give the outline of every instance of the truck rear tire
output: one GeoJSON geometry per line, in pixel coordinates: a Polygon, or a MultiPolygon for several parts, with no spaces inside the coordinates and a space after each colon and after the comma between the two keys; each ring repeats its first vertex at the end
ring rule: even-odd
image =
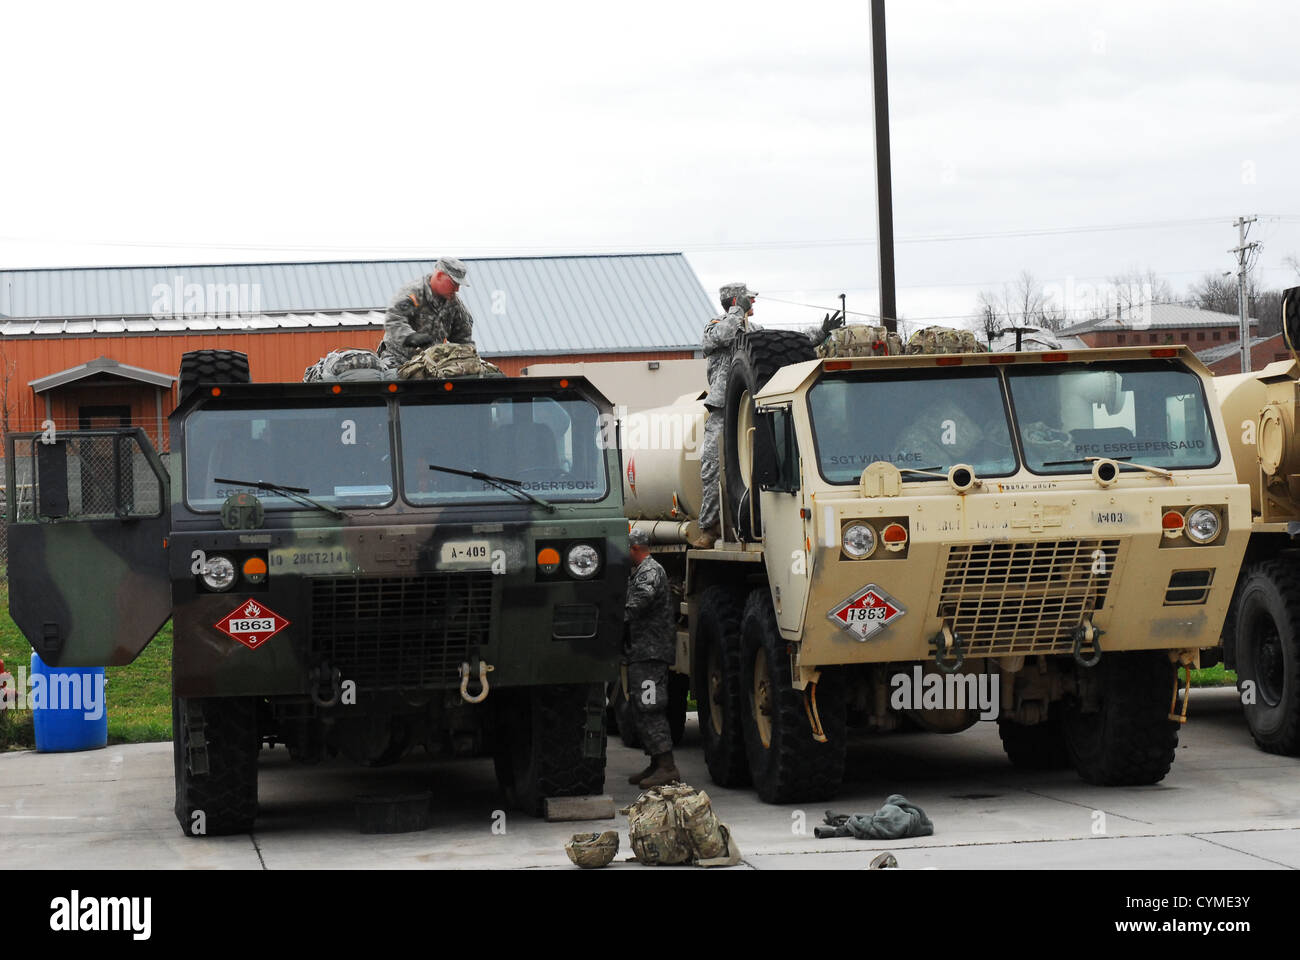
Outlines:
{"type": "Polygon", "coordinates": [[[816,689],[817,708],[827,742],[815,741],[803,691],[793,688],[786,641],[780,636],[767,587],[759,587],[749,593],[742,619],[742,687],[744,694],[744,733],[750,773],[759,797],[769,804],[832,800],[841,785],[846,759],[847,712],[836,674],[825,670],[816,689]]]}
{"type": "Polygon", "coordinates": [[[1096,667],[1079,670],[1081,680],[1088,674],[1098,686],[1099,710],[1086,712],[1078,696],[1065,701],[1063,724],[1071,761],[1082,780],[1099,785],[1149,785],[1160,781],[1169,771],[1177,749],[1178,723],[1167,719],[1176,671],[1163,650],[1106,654],[1096,667]]]}
{"type": "Polygon", "coordinates": [[[743,787],[751,783],[742,725],[742,698],[740,675],[740,648],[741,600],[735,591],[719,584],[706,588],[701,597],[694,639],[696,651],[694,685],[698,707],[698,718],[707,768],[713,783],[725,787],[743,787]]]}
{"type": "Polygon", "coordinates": [[[510,701],[504,705],[494,759],[498,783],[509,805],[533,816],[542,816],[547,797],[582,796],[600,794],[604,788],[606,756],[603,747],[599,759],[584,756],[589,692],[587,685],[540,686],[501,694],[510,701]]]}
{"type": "Polygon", "coordinates": [[[175,814],[183,832],[189,837],[230,835],[251,832],[257,815],[257,764],[260,745],[257,722],[257,699],[246,697],[189,699],[173,696],[173,743],[175,786],[175,814]],[[207,772],[195,774],[190,768],[194,749],[206,754],[207,772]],[[202,743],[197,741],[201,721],[202,743]]]}
{"type": "Polygon", "coordinates": [[[1049,770],[1068,769],[1071,763],[1061,720],[1061,706],[1054,704],[1049,708],[1048,720],[1034,725],[1026,725],[1005,719],[998,719],[999,735],[1006,755],[1013,766],[1027,770],[1049,770]]]}
{"type": "Polygon", "coordinates": [[[201,350],[188,352],[182,355],[179,373],[179,393],[181,400],[196,386],[201,383],[250,383],[250,369],[247,355],[241,352],[228,350],[201,350]]]}
{"type": "Polygon", "coordinates": [[[1245,573],[1235,604],[1235,647],[1238,690],[1242,693],[1245,717],[1252,736],[1259,748],[1267,752],[1292,756],[1300,754],[1300,570],[1285,561],[1273,560],[1254,565],[1245,573]]]}
{"type": "Polygon", "coordinates": [[[782,366],[815,358],[815,349],[807,335],[794,331],[757,329],[746,332],[738,342],[728,379],[724,403],[725,419],[720,453],[725,467],[726,508],[735,521],[737,533],[745,540],[756,540],[760,538],[761,523],[757,498],[752,505],[753,523],[750,522],[750,497],[757,497],[758,490],[751,491],[749,458],[742,462],[741,447],[748,442],[743,435],[752,421],[755,395],[782,366]]]}

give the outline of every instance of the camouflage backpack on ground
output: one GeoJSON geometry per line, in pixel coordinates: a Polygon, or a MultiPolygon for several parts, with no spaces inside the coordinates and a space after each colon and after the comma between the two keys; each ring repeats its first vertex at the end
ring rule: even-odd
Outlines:
{"type": "Polygon", "coordinates": [[[986,348],[978,342],[974,332],[938,326],[933,326],[919,330],[910,337],[905,351],[906,355],[925,354],[950,354],[987,352],[986,348]]]}
{"type": "Polygon", "coordinates": [[[882,326],[851,324],[834,330],[824,342],[816,348],[816,355],[820,358],[842,357],[891,356],[903,354],[904,348],[900,336],[895,332],[889,332],[882,326]]]}
{"type": "Polygon", "coordinates": [[[435,344],[416,354],[398,368],[398,379],[448,379],[460,377],[500,377],[504,375],[497,366],[480,358],[475,347],[471,344],[443,342],[435,344]]]}
{"type": "Polygon", "coordinates": [[[387,379],[388,375],[375,351],[355,348],[348,348],[331,352],[304,370],[303,382],[311,382],[341,380],[378,380],[387,379]]]}
{"type": "Polygon", "coordinates": [[[641,794],[634,803],[619,811],[628,817],[630,842],[637,861],[651,865],[668,865],[689,863],[703,867],[736,865],[741,859],[739,850],[727,827],[716,819],[707,794],[683,783],[673,783],[641,794]]]}

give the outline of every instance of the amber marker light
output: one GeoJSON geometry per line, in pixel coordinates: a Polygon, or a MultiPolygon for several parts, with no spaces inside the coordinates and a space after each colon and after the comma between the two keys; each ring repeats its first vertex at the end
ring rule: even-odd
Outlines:
{"type": "Polygon", "coordinates": [[[1152,357],[1163,358],[1171,358],[1178,355],[1178,350],[1174,348],[1158,348],[1150,351],[1152,357]]]}
{"type": "Polygon", "coordinates": [[[336,395],[341,393],[341,387],[338,383],[331,386],[331,392],[336,395]]]}
{"type": "Polygon", "coordinates": [[[561,388],[569,388],[569,381],[566,379],[562,379],[558,382],[561,388]]]}
{"type": "Polygon", "coordinates": [[[242,566],[242,571],[246,579],[253,583],[260,583],[265,579],[267,572],[267,565],[265,561],[259,557],[251,557],[246,560],[242,566]]]}
{"type": "Polygon", "coordinates": [[[446,382],[443,386],[444,390],[449,392],[454,389],[454,385],[450,382],[446,382]]]}
{"type": "Polygon", "coordinates": [[[220,387],[213,387],[210,392],[211,396],[216,397],[220,396],[222,392],[220,387]]]}
{"type": "Polygon", "coordinates": [[[850,369],[852,365],[849,361],[826,361],[823,367],[828,371],[837,371],[850,369]]]}
{"type": "Polygon", "coordinates": [[[1172,539],[1176,538],[1182,534],[1184,530],[1185,521],[1183,515],[1179,512],[1175,510],[1169,510],[1162,516],[1162,526],[1165,536],[1172,539]]]}
{"type": "Polygon", "coordinates": [[[390,383],[387,388],[389,393],[397,393],[397,385],[394,383],[390,383]]]}
{"type": "Polygon", "coordinates": [[[552,574],[559,568],[560,560],[560,554],[556,549],[548,547],[540,550],[537,556],[537,561],[539,569],[546,574],[552,574]]]}

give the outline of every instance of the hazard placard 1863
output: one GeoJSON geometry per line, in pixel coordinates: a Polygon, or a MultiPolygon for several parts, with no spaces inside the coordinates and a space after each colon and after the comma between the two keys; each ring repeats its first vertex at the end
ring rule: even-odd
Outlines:
{"type": "Polygon", "coordinates": [[[289,625],[289,621],[251,599],[214,624],[216,628],[240,643],[251,649],[257,649],[277,633],[289,625]]]}
{"type": "Polygon", "coordinates": [[[867,640],[906,612],[900,604],[874,584],[869,584],[849,598],[831,609],[827,617],[862,641],[867,640]]]}

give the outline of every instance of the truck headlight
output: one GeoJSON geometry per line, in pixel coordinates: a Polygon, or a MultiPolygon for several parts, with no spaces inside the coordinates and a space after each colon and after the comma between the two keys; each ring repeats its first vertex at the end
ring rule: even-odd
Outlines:
{"type": "Polygon", "coordinates": [[[854,523],[844,528],[842,535],[842,546],[845,553],[855,559],[862,559],[871,555],[876,548],[877,540],[874,530],[868,525],[863,523],[854,523]]]}
{"type": "Polygon", "coordinates": [[[1218,513],[1210,508],[1201,507],[1192,510],[1187,514],[1185,532],[1190,539],[1199,544],[1210,543],[1218,537],[1221,531],[1221,521],[1218,513]]]}
{"type": "Polygon", "coordinates": [[[231,560],[223,556],[210,556],[207,561],[202,577],[205,584],[213,591],[224,591],[230,588],[235,580],[235,566],[231,560]]]}
{"type": "Polygon", "coordinates": [[[567,555],[565,564],[567,572],[572,576],[578,579],[590,579],[600,570],[600,556],[598,551],[592,546],[588,544],[577,544],[570,548],[567,555]]]}

